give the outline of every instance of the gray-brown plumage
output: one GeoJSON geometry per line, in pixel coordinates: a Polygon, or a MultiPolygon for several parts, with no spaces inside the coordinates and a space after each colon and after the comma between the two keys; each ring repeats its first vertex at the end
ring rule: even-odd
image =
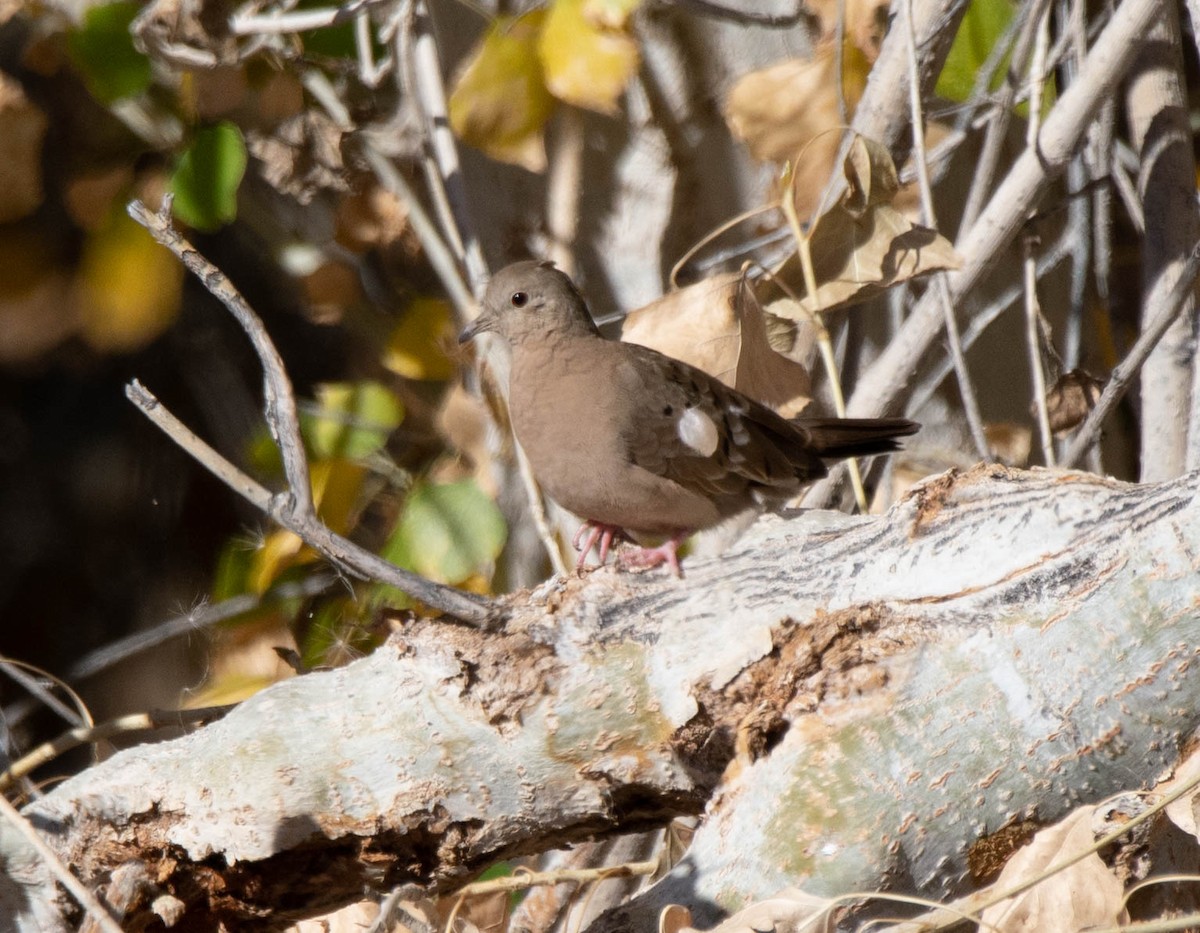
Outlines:
{"type": "Polygon", "coordinates": [[[497,333],[512,347],[509,404],[514,430],[543,489],[562,506],[584,520],[588,537],[581,548],[580,567],[598,540],[602,564],[614,537],[664,536],[668,541],[658,548],[643,548],[625,560],[651,566],[666,561],[678,575],[677,547],[686,537],[755,506],[774,506],[794,496],[804,485],[826,474],[825,460],[896,450],[896,437],[914,433],[919,425],[903,419],[848,419],[800,418],[789,421],[694,367],[644,347],[603,338],[590,317],[584,300],[569,278],[550,264],[530,261],[513,264],[496,273],[487,288],[479,317],[459,336],[462,343],[484,331],[497,333]]]}

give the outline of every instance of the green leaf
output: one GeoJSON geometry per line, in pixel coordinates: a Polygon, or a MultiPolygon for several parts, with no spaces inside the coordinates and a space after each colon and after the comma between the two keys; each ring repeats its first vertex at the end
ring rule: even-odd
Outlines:
{"type": "Polygon", "coordinates": [[[450,584],[459,584],[476,574],[489,571],[506,541],[506,527],[499,509],[473,480],[445,484],[419,483],[409,492],[399,523],[383,550],[383,556],[395,563],[431,579],[450,584]]]}
{"type": "Polygon", "coordinates": [[[90,7],[79,26],[68,35],[68,53],[82,75],[90,93],[102,103],[109,104],[119,99],[139,94],[149,86],[151,79],[151,65],[149,59],[134,47],[130,26],[142,6],[136,2],[118,2],[90,7]]]}
{"type": "Polygon", "coordinates": [[[402,422],[404,411],[401,402],[388,388],[377,382],[364,381],[353,383],[326,383],[317,387],[317,411],[302,413],[301,427],[313,457],[324,459],[337,457],[360,461],[381,449],[392,431],[402,422]]]}
{"type": "MultiPolygon", "coordinates": [[[[936,94],[959,103],[969,100],[979,70],[1015,15],[1015,6],[1012,0],[972,0],[962,21],[937,83],[936,94]]],[[[1003,68],[997,71],[997,80],[1003,79],[1003,68]]]]}
{"type": "Polygon", "coordinates": [[[232,221],[237,214],[237,192],[247,164],[247,152],[241,132],[234,124],[224,121],[197,131],[189,147],[178,160],[170,184],[174,197],[174,213],[183,222],[196,229],[212,231],[232,221]]]}

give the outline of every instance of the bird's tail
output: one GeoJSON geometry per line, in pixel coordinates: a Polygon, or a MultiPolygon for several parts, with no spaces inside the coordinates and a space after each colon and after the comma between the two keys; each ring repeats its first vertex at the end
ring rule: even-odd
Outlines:
{"type": "Polygon", "coordinates": [[[898,438],[916,433],[920,427],[918,423],[900,418],[862,419],[821,418],[799,418],[792,420],[794,424],[809,435],[813,450],[819,457],[829,459],[866,456],[897,450],[900,446],[898,438]]]}

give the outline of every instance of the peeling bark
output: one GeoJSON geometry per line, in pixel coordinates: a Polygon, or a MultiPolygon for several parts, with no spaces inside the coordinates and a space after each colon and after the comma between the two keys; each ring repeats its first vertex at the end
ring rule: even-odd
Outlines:
{"type": "MultiPolygon", "coordinates": [[[[1200,678],[1186,676],[1197,655],[1200,473],[1157,486],[1131,486],[1080,474],[983,468],[928,480],[882,518],[813,512],[763,520],[726,556],[687,564],[688,579],[603,570],[512,597],[508,625],[500,634],[428,622],[414,622],[371,656],[340,670],[306,675],[266,689],[219,722],[178,740],[124,752],[64,783],[24,812],[83,880],[103,889],[119,866],[145,865],[148,881],[126,910],[130,929],[146,921],[155,896],[169,893],[187,907],[173,930],[267,930],[405,882],[447,891],[495,860],[616,831],[632,831],[710,807],[688,857],[666,880],[594,929],[653,929],[658,904],[681,900],[702,919],[792,883],[821,894],[889,885],[936,895],[966,888],[971,844],[1010,823],[1054,820],[1069,807],[1154,778],[1175,763],[1182,743],[1200,721],[1200,678]]],[[[13,834],[0,831],[0,930],[66,930],[74,908],[13,834]]]]}

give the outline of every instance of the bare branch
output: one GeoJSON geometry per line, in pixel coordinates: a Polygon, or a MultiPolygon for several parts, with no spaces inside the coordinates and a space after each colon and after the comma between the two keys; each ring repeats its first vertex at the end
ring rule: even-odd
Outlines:
{"type": "MultiPolygon", "coordinates": [[[[1156,3],[1134,2],[1120,5],[1086,59],[1078,80],[1062,96],[1042,127],[1037,148],[1023,152],[973,228],[960,240],[958,247],[964,258],[964,267],[947,275],[953,303],[961,303],[1025,221],[1029,209],[1052,178],[1057,176],[1065,167],[1098,108],[1131,63],[1142,34],[1156,15],[1156,3]]],[[[854,417],[875,416],[890,408],[902,392],[921,359],[942,330],[944,319],[938,296],[928,293],[918,304],[897,335],[862,376],[847,408],[854,417]]]]}
{"type": "MultiPolygon", "coordinates": [[[[912,6],[913,0],[904,0],[902,7],[906,31],[908,53],[910,104],[913,132],[913,161],[915,166],[924,224],[934,229],[938,228],[927,162],[916,34],[912,6]]],[[[944,273],[935,273],[933,287],[937,292],[941,302],[950,351],[964,412],[978,456],[983,461],[992,460],[977,399],[964,354],[955,311],[944,273]]]]}
{"type": "Polygon", "coordinates": [[[252,342],[264,367],[267,422],[280,447],[289,489],[286,494],[274,494],[234,466],[167,411],[156,398],[136,381],[127,388],[127,396],[155,423],[223,482],[335,564],[360,576],[393,585],[429,606],[468,622],[485,623],[495,620],[495,607],[482,598],[428,580],[396,566],[331,531],[320,520],[314,508],[308,470],[292,389],[280,358],[263,325],[226,277],[206,260],[173,228],[168,213],[152,214],[139,201],[130,204],[130,214],[149,229],[155,239],[169,247],[206,286],[232,312],[252,342]]]}
{"type": "MultiPolygon", "coordinates": [[[[251,342],[263,368],[264,378],[264,400],[267,425],[280,451],[286,478],[298,512],[310,514],[313,510],[311,482],[300,429],[294,392],[282,360],[258,317],[229,280],[186,241],[172,223],[170,199],[166,198],[159,213],[152,212],[139,200],[132,201],[128,206],[130,216],[147,229],[155,240],[172,251],[183,263],[233,315],[251,342]]],[[[261,509],[267,508],[256,496],[268,493],[252,481],[242,489],[234,489],[261,509]]],[[[217,473],[218,477],[229,484],[230,479],[217,473]]]]}

